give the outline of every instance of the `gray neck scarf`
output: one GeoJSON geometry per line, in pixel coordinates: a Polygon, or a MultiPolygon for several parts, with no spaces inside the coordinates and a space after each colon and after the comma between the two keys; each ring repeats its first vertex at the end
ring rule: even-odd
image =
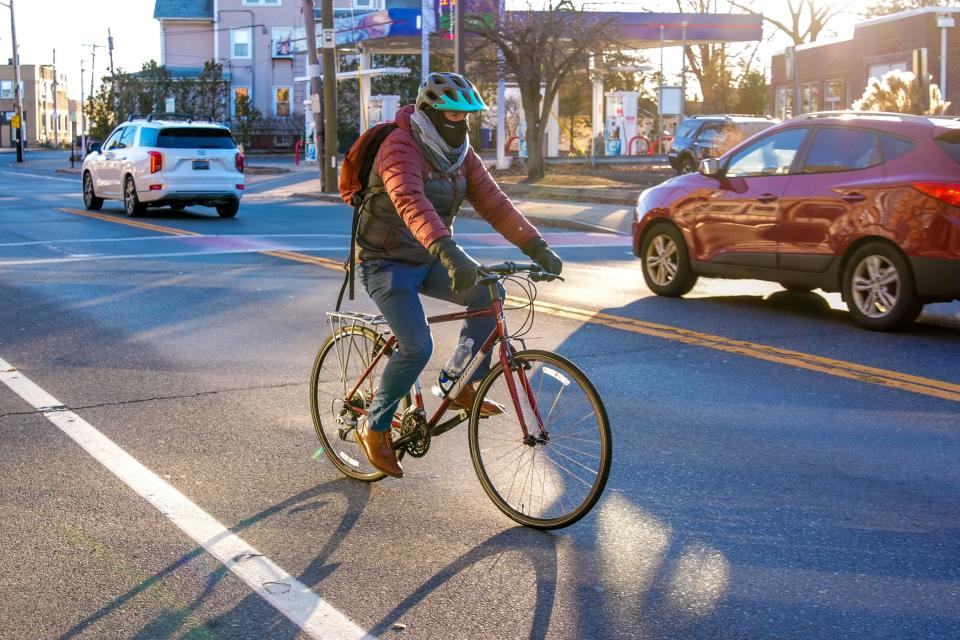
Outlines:
{"type": "Polygon", "coordinates": [[[413,134],[427,154],[432,163],[444,174],[449,175],[455,173],[463,163],[470,145],[468,139],[458,148],[453,148],[444,141],[427,115],[417,108],[411,116],[411,127],[413,134]]]}

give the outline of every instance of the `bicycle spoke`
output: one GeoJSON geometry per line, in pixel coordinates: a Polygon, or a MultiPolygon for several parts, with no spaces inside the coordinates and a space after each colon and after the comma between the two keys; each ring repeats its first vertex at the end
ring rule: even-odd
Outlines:
{"type": "Polygon", "coordinates": [[[584,469],[590,473],[596,476],[597,471],[586,466],[575,459],[571,457],[566,455],[559,451],[552,452],[556,455],[558,455],[584,469]]]}
{"type": "Polygon", "coordinates": [[[595,454],[590,452],[581,450],[566,446],[557,444],[557,442],[551,438],[549,445],[552,448],[557,448],[564,449],[581,454],[581,455],[599,460],[602,457],[598,454],[595,454]]]}
{"type": "Polygon", "coordinates": [[[547,456],[555,467],[567,473],[568,475],[577,480],[589,488],[592,488],[592,484],[588,482],[555,460],[547,456]]]}

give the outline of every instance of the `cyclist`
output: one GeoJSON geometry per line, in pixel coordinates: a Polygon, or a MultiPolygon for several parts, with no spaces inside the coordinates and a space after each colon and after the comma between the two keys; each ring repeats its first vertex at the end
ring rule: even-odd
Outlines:
{"type": "MultiPolygon", "coordinates": [[[[469,310],[487,308],[491,302],[488,288],[476,285],[478,264],[452,238],[453,221],[465,199],[501,234],[550,273],[560,274],[563,262],[499,188],[469,143],[467,115],[488,109],[476,89],[465,77],[454,73],[432,73],[421,83],[415,103],[399,109],[395,121],[398,127],[389,134],[377,152],[361,211],[357,237],[360,280],[399,341],[399,346],[386,365],[377,390],[357,429],[358,439],[371,464],[388,475],[402,478],[402,469],[391,446],[391,420],[401,399],[407,394],[432,355],[433,343],[419,293],[463,306],[469,310]]],[[[475,354],[495,327],[492,316],[467,319],[461,330],[461,339],[472,338],[475,354]]],[[[476,395],[476,383],[489,371],[490,355],[451,404],[469,410],[476,395]]],[[[504,407],[485,399],[481,411],[485,416],[503,412],[504,407]]]]}

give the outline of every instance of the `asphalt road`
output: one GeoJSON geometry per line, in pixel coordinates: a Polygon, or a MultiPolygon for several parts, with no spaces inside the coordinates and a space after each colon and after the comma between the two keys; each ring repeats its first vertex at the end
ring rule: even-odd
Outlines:
{"type": "MultiPolygon", "coordinates": [[[[344,206],[280,198],[273,179],[255,180],[236,220],[220,220],[209,209],[157,210],[142,226],[129,226],[118,203],[108,203],[98,218],[83,215],[78,181],[29,164],[24,169],[0,165],[0,366],[0,420],[0,638],[308,638],[313,634],[279,613],[265,598],[296,596],[333,637],[364,633],[383,638],[825,638],[960,638],[960,330],[948,315],[933,313],[902,334],[875,334],[855,328],[834,295],[786,293],[767,283],[704,281],[684,300],[659,299],[646,290],[625,238],[549,230],[546,237],[566,259],[566,283],[542,284],[531,347],[556,349],[583,367],[604,397],[614,431],[614,465],[606,492],[592,514],[571,528],[547,534],[516,526],[493,507],[474,478],[463,428],[437,439],[426,458],[406,463],[407,477],[368,485],[346,480],[322,457],[310,422],[307,381],[313,354],[328,332],[323,314],[333,307],[342,272],[292,259],[289,253],[342,260],[351,212],[344,206]],[[268,560],[281,573],[253,589],[243,567],[268,560]],[[248,545],[261,556],[226,551],[229,567],[216,556],[221,539],[248,545]],[[157,481],[138,493],[119,478],[148,478],[148,469],[157,481]],[[12,391],[34,383],[34,405],[12,391]],[[197,509],[179,510],[180,493],[197,509]],[[198,542],[219,522],[224,531],[198,542]]],[[[457,221],[460,242],[481,262],[521,257],[479,220],[457,221]]],[[[436,345],[454,345],[456,327],[438,327],[436,345]]],[[[447,354],[440,346],[425,376],[430,380],[447,354]]],[[[353,308],[374,310],[362,293],[353,308]]]]}

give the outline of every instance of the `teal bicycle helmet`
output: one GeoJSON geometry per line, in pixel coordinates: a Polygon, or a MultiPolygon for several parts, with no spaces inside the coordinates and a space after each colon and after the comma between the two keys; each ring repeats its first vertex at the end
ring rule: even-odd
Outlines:
{"type": "Polygon", "coordinates": [[[476,112],[488,109],[475,87],[465,78],[459,74],[446,72],[430,73],[420,85],[416,102],[418,109],[429,107],[442,111],[476,112]]]}

